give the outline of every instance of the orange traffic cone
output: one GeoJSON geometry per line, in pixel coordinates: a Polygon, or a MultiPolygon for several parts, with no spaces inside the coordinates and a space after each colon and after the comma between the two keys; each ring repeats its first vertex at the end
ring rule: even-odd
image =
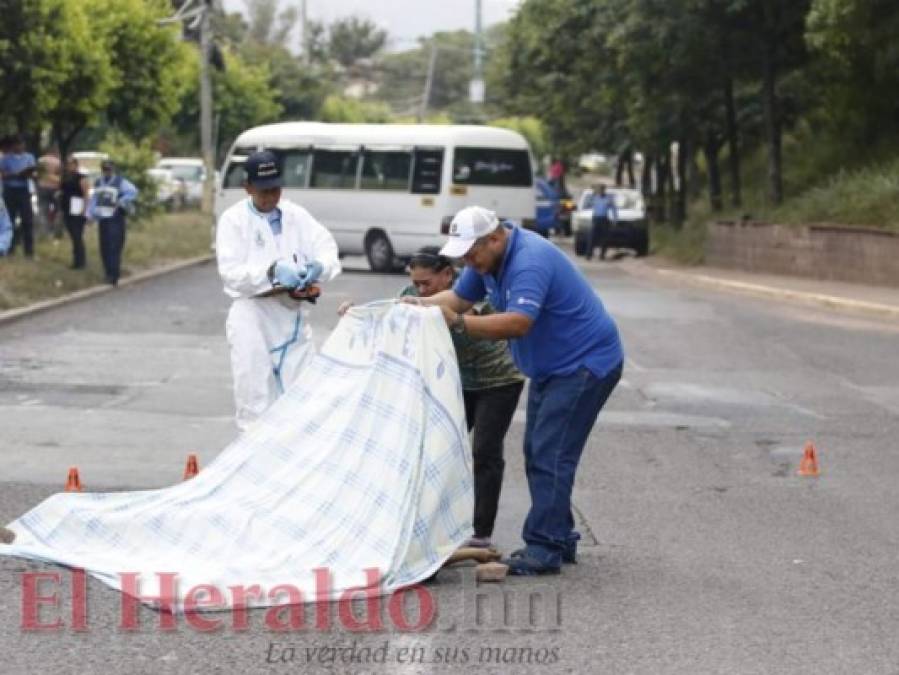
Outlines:
{"type": "Polygon", "coordinates": [[[78,468],[76,467],[72,467],[69,469],[67,481],[65,488],[65,492],[81,492],[82,488],[78,468]]]}
{"type": "Polygon", "coordinates": [[[185,467],[183,479],[186,480],[194,477],[199,473],[199,469],[197,456],[194,454],[189,454],[185,467]]]}
{"type": "Polygon", "coordinates": [[[815,477],[819,476],[819,470],[815,446],[814,446],[812,442],[808,442],[805,447],[803,459],[801,460],[797,475],[804,476],[815,477]]]}

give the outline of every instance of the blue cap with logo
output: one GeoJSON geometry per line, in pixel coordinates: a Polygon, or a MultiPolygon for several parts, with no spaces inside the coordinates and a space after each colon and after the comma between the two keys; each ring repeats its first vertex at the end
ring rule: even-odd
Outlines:
{"type": "Polygon", "coordinates": [[[248,184],[256,188],[265,189],[277,187],[282,187],[282,182],[281,173],[276,156],[271,151],[261,151],[253,153],[247,157],[244,166],[246,174],[246,180],[248,184]]]}

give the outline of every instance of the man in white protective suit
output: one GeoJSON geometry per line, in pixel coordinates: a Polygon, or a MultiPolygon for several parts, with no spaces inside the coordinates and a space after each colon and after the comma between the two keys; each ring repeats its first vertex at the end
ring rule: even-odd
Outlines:
{"type": "Polygon", "coordinates": [[[314,284],[331,280],[341,272],[337,245],[331,233],[301,206],[281,198],[281,170],[275,153],[264,151],[251,154],[245,162],[245,188],[249,196],[227,209],[218,220],[216,239],[218,269],[227,295],[233,299],[226,323],[226,334],[230,346],[238,429],[244,430],[268,408],[295,380],[307,355],[314,349],[305,301],[296,297],[314,284]]]}

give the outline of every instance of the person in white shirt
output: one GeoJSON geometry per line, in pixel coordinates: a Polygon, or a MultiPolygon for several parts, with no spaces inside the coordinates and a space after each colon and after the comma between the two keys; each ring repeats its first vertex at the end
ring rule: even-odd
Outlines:
{"type": "Polygon", "coordinates": [[[218,220],[216,239],[218,270],[224,284],[224,292],[233,299],[226,323],[226,331],[231,351],[237,426],[244,431],[294,382],[306,357],[314,350],[308,318],[307,304],[285,291],[301,291],[313,284],[330,281],[341,272],[337,245],[331,233],[301,206],[281,198],[281,174],[278,160],[274,153],[266,151],[250,154],[245,163],[247,198],[228,208],[218,220]]]}

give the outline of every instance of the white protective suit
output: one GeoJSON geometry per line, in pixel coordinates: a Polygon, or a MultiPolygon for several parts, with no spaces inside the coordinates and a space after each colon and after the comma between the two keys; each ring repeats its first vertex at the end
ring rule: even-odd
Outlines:
{"type": "Polygon", "coordinates": [[[251,197],[232,205],[222,214],[217,225],[216,248],[219,273],[224,283],[224,291],[233,301],[226,322],[226,332],[231,354],[237,426],[243,431],[270,406],[294,381],[306,356],[314,349],[308,318],[307,303],[294,300],[285,295],[261,298],[255,296],[273,288],[267,272],[275,260],[296,261],[300,264],[316,260],[324,267],[319,282],[328,282],[341,272],[336,242],[331,234],[302,207],[283,199],[278,204],[281,214],[282,234],[275,236],[267,219],[252,207],[251,197]]]}

